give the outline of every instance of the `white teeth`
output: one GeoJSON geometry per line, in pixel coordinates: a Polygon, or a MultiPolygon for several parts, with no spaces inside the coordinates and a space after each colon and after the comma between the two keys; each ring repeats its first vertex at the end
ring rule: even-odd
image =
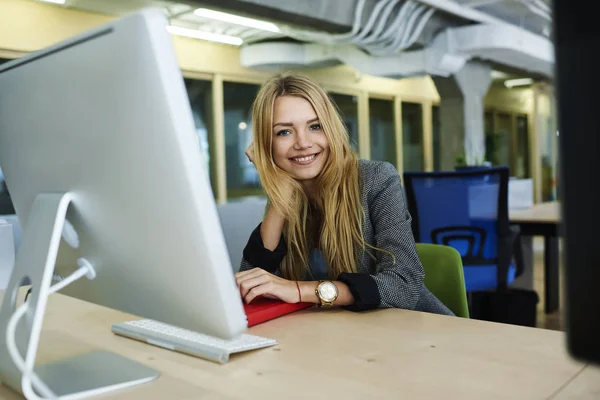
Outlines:
{"type": "Polygon", "coordinates": [[[293,158],[294,161],[302,162],[306,162],[310,161],[314,159],[316,155],[312,155],[310,156],[299,158],[293,158]]]}

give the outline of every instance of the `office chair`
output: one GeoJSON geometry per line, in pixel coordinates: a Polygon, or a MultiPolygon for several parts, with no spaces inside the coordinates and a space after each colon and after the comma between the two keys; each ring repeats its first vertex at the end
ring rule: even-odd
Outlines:
{"type": "Polygon", "coordinates": [[[522,250],[520,244],[518,227],[510,227],[508,211],[508,190],[509,170],[507,166],[460,171],[428,172],[407,172],[403,174],[408,207],[412,220],[413,234],[417,243],[428,243],[445,245],[453,247],[458,251],[462,258],[466,291],[469,292],[504,289],[518,276],[523,272],[522,250]]]}
{"type": "Polygon", "coordinates": [[[469,311],[464,279],[462,259],[457,250],[449,246],[421,243],[417,243],[416,247],[419,258],[423,266],[425,273],[425,286],[445,305],[458,317],[469,318],[469,311]]]}

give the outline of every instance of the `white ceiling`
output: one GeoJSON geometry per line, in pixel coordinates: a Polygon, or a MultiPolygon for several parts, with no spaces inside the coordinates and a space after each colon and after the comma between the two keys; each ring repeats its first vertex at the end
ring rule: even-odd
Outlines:
{"type": "MultiPolygon", "coordinates": [[[[173,24],[241,37],[247,41],[251,42],[277,36],[267,32],[209,20],[192,14],[195,8],[189,5],[184,1],[179,2],[168,0],[67,0],[68,7],[111,15],[123,15],[149,6],[162,8],[171,15],[175,15],[173,24]]],[[[541,15],[540,10],[551,9],[551,0],[453,0],[459,4],[480,11],[502,20],[546,37],[551,34],[551,22],[548,18],[541,15]]],[[[352,0],[333,0],[347,6],[351,4],[355,6],[356,2],[352,0]]],[[[200,4],[201,0],[194,3],[200,4]]],[[[452,24],[456,24],[455,19],[452,24]]]]}
{"type": "MultiPolygon", "coordinates": [[[[172,25],[239,37],[247,44],[284,37],[284,35],[204,18],[194,14],[194,10],[204,4],[209,4],[205,8],[228,7],[231,13],[236,14],[235,5],[247,5],[246,11],[250,12],[257,7],[251,4],[266,6],[276,9],[279,5],[282,10],[295,10],[301,16],[306,14],[313,7],[328,4],[327,10],[336,10],[337,4],[347,6],[337,16],[346,15],[347,31],[352,28],[353,15],[359,0],[198,0],[194,1],[182,0],[178,1],[166,0],[67,0],[66,7],[99,13],[120,16],[148,7],[159,7],[170,17],[172,25]]],[[[548,12],[551,8],[551,0],[419,0],[428,6],[438,2],[465,7],[503,21],[547,38],[551,35],[551,17],[548,12]]],[[[426,46],[440,32],[450,27],[463,26],[476,22],[438,9],[428,23],[430,30],[422,34],[421,43],[426,46]]],[[[380,0],[366,0],[362,23],[365,24],[373,8],[380,0]]],[[[325,25],[331,15],[313,14],[306,17],[321,19],[325,25]]],[[[273,21],[289,34],[294,30],[286,29],[286,21],[273,21]]],[[[260,15],[253,15],[254,18],[260,19],[260,15]]],[[[340,17],[335,22],[340,25],[340,17]]],[[[302,27],[292,25],[295,29],[302,27]]],[[[315,31],[314,24],[311,31],[315,31]]],[[[300,37],[291,35],[297,39],[300,37]]],[[[300,36],[301,40],[306,40],[300,36]]]]}
{"type": "Polygon", "coordinates": [[[551,0],[453,0],[464,6],[469,7],[491,15],[505,21],[533,32],[547,37],[550,35],[552,28],[551,18],[546,17],[546,10],[550,10],[549,16],[550,16],[552,7],[551,0]]]}
{"type": "Polygon", "coordinates": [[[98,13],[121,16],[148,7],[162,8],[171,19],[171,24],[188,28],[210,32],[234,36],[242,38],[246,42],[253,42],[282,36],[269,32],[205,18],[196,15],[192,12],[198,7],[193,7],[189,5],[175,1],[161,0],[67,0],[66,7],[98,13]]]}

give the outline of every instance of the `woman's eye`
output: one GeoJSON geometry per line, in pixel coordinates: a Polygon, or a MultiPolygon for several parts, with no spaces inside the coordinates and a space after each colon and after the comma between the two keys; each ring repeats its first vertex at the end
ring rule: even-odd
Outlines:
{"type": "Polygon", "coordinates": [[[288,131],[287,129],[285,130],[281,130],[276,133],[276,136],[283,136],[287,135],[291,133],[289,129],[288,131]]]}
{"type": "Polygon", "coordinates": [[[321,130],[321,125],[319,124],[314,124],[310,126],[310,130],[321,130]]]}

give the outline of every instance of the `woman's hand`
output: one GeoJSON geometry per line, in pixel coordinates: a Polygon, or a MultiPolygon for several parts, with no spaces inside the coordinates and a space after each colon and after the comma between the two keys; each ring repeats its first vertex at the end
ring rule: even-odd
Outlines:
{"type": "MultiPolygon", "coordinates": [[[[283,181],[279,184],[283,197],[288,200],[293,194],[294,190],[294,186],[287,181],[283,181]]],[[[253,140],[249,145],[245,151],[245,155],[247,156],[250,162],[252,162],[256,167],[256,164],[254,163],[255,159],[254,144],[253,140]]]]}
{"type": "Polygon", "coordinates": [[[287,303],[298,303],[300,300],[297,286],[295,281],[287,280],[274,275],[260,268],[255,268],[250,270],[239,272],[235,274],[237,285],[240,290],[240,294],[246,303],[249,303],[258,296],[263,296],[269,298],[279,299],[287,303]]]}

